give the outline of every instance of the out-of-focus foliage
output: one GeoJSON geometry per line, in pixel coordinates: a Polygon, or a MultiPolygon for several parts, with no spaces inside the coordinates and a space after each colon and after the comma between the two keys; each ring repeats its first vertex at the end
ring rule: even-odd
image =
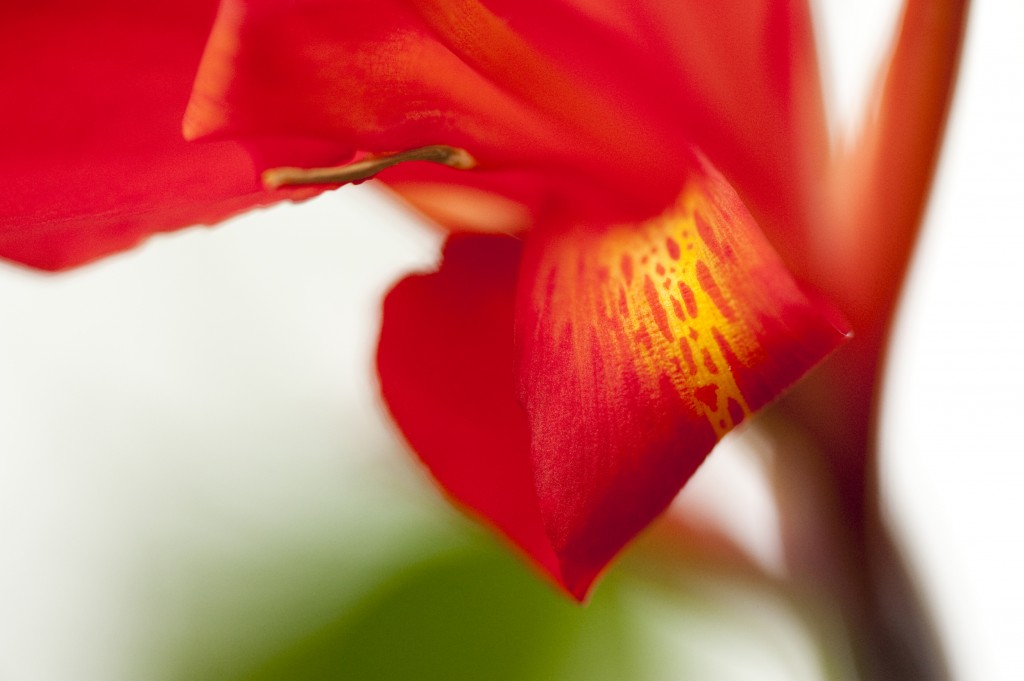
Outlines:
{"type": "Polygon", "coordinates": [[[453,548],[441,555],[407,567],[386,578],[346,611],[241,677],[249,681],[322,681],[328,679],[407,679],[456,681],[486,678],[495,681],[549,678],[571,679],[626,678],[637,663],[635,646],[613,584],[609,586],[590,611],[582,611],[490,546],[475,544],[453,548]]]}
{"type": "MultiPolygon", "coordinates": [[[[172,679],[211,681],[322,681],[338,679],[404,679],[456,681],[487,678],[494,681],[551,678],[574,680],[633,678],[641,666],[641,644],[621,596],[618,578],[609,578],[586,609],[572,603],[490,539],[463,526],[461,533],[435,532],[413,558],[378,566],[355,567],[363,575],[337,574],[339,581],[331,584],[324,559],[319,570],[310,571],[308,554],[295,564],[291,575],[281,563],[248,570],[265,577],[240,581],[212,602],[196,603],[191,610],[194,624],[171,652],[172,679]],[[296,609],[313,607],[317,617],[288,612],[280,591],[289,593],[296,609]],[[274,591],[274,580],[292,583],[274,591]],[[303,587],[296,587],[296,580],[306,579],[303,587]],[[267,620],[253,624],[253,617],[267,620]],[[362,585],[353,590],[352,580],[362,585]]],[[[199,584],[195,593],[199,600],[210,587],[199,584]]]]}
{"type": "Polygon", "coordinates": [[[278,538],[257,550],[221,557],[185,579],[173,594],[182,617],[177,634],[164,636],[160,681],[385,681],[411,679],[419,681],[520,681],[556,679],[560,681],[642,681],[843,678],[828,672],[836,667],[826,636],[814,629],[826,622],[769,581],[758,581],[706,564],[668,563],[641,547],[602,581],[589,603],[580,607],[485,532],[426,499],[393,498],[389,495],[362,503],[391,505],[391,511],[355,530],[346,518],[327,519],[322,527],[295,528],[299,538],[278,538]]]}

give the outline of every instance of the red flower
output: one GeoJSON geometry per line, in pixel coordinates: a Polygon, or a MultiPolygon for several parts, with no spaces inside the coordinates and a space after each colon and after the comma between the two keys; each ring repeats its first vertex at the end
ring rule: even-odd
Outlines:
{"type": "Polygon", "coordinates": [[[909,2],[908,58],[892,62],[927,85],[896,109],[884,100],[877,139],[905,128],[905,110],[925,113],[926,129],[905,131],[908,171],[889,170],[870,153],[857,165],[830,157],[807,8],[802,2],[742,3],[494,0],[223,0],[214,24],[209,1],[156,9],[107,0],[82,13],[66,2],[3,10],[4,88],[18,104],[0,113],[13,150],[2,163],[9,204],[0,217],[0,255],[38,266],[58,269],[125,247],[154,230],[219,220],[243,208],[316,190],[260,188],[256,173],[285,164],[304,167],[361,159],[325,177],[304,171],[272,170],[265,178],[270,185],[362,179],[401,159],[428,159],[383,170],[380,177],[424,213],[454,230],[478,233],[451,237],[439,272],[405,279],[387,297],[378,358],[383,396],[412,446],[451,496],[493,523],[578,599],[623,545],[662,511],[720,437],[806,372],[844,338],[800,291],[756,225],[760,222],[792,268],[848,308],[855,323],[868,319],[892,285],[848,232],[830,232],[850,253],[818,249],[823,228],[874,214],[861,206],[897,205],[875,194],[862,203],[861,185],[877,191],[878,178],[920,184],[917,211],[927,183],[954,59],[935,52],[959,27],[959,3],[909,2]],[[915,13],[939,19],[915,26],[915,13]],[[834,270],[848,262],[867,271],[834,270]]]}

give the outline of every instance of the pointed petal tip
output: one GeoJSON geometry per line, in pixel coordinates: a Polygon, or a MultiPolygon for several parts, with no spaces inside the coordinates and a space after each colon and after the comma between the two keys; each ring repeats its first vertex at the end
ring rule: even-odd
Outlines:
{"type": "Polygon", "coordinates": [[[560,585],[567,594],[579,605],[586,605],[600,576],[609,563],[605,563],[597,567],[581,565],[564,559],[560,564],[561,575],[559,581],[560,585]]]}

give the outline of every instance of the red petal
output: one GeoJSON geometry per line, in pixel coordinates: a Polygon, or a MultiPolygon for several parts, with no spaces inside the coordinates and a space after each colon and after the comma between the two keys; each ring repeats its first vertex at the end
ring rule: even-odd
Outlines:
{"type": "MultiPolygon", "coordinates": [[[[585,126],[569,126],[517,97],[515,75],[527,71],[549,84],[560,76],[497,18],[483,10],[468,18],[437,17],[450,7],[480,8],[473,3],[443,2],[437,11],[418,12],[414,3],[397,0],[359,0],[342,3],[325,0],[291,2],[226,0],[221,7],[196,83],[185,127],[191,135],[247,135],[302,131],[310,135],[344,141],[356,150],[386,152],[439,144],[465,148],[485,167],[495,161],[531,163],[537,168],[596,158],[585,126]],[[465,22],[475,22],[483,35],[466,35],[465,22]]],[[[553,101],[555,93],[543,93],[553,101]]]]}
{"type": "MultiPolygon", "coordinates": [[[[298,132],[311,136],[336,140],[353,151],[392,152],[438,144],[467,148],[484,168],[496,157],[505,157],[503,143],[534,157],[539,172],[532,184],[543,183],[558,175],[548,167],[557,163],[557,136],[550,125],[465,63],[445,46],[407,3],[397,0],[369,0],[341,3],[324,0],[302,0],[294,2],[223,0],[200,67],[186,117],[186,133],[191,137],[276,136],[298,132]]],[[[425,173],[432,178],[439,169],[430,164],[411,163],[383,175],[425,173]]],[[[430,199],[419,207],[434,215],[430,199]]],[[[455,174],[479,178],[480,172],[455,174]]]]}
{"type": "MultiPolygon", "coordinates": [[[[365,151],[392,151],[434,144],[463,147],[482,162],[478,170],[460,175],[428,167],[383,175],[400,175],[402,191],[410,180],[437,199],[447,183],[502,193],[535,214],[568,204],[618,219],[635,220],[662,211],[682,183],[678,160],[693,141],[727,172],[789,246],[811,220],[807,188],[818,184],[827,142],[809,14],[804,2],[705,3],[697,1],[537,0],[380,0],[339,3],[328,0],[229,2],[225,3],[199,77],[190,117],[194,134],[275,134],[296,130],[337,139],[365,151]],[[494,169],[523,174],[527,179],[480,180],[494,169]],[[589,185],[589,199],[579,201],[578,186],[589,185]]],[[[479,217],[432,210],[441,203],[433,199],[420,207],[447,225],[478,228],[486,222],[487,205],[503,210],[502,202],[478,202],[479,217]]]]}
{"type": "Polygon", "coordinates": [[[520,241],[500,236],[454,236],[447,244],[441,269],[436,273],[405,278],[386,297],[377,359],[382,392],[393,417],[420,458],[451,497],[491,522],[530,555],[541,567],[558,579],[558,566],[541,525],[529,462],[529,438],[525,415],[516,400],[513,367],[513,318],[514,294],[521,250],[520,241]]]}
{"type": "Polygon", "coordinates": [[[561,227],[533,231],[525,252],[517,310],[519,389],[531,428],[532,461],[543,523],[559,560],[562,579],[573,593],[583,593],[617,551],[664,509],[722,435],[779,394],[842,341],[843,337],[800,293],[731,188],[708,166],[698,169],[674,208],[643,225],[561,227]]]}
{"type": "Polygon", "coordinates": [[[656,127],[664,137],[696,144],[727,176],[773,240],[785,248],[787,259],[797,260],[809,231],[817,227],[818,217],[813,211],[818,206],[829,150],[813,26],[806,0],[771,0],[722,3],[702,0],[489,0],[485,3],[542,52],[575,74],[580,82],[599,88],[642,112],[647,124],[656,127]]]}
{"type": "MultiPolygon", "coordinates": [[[[215,1],[203,0],[151,4],[106,0],[82,6],[76,2],[6,3],[0,13],[0,87],[6,102],[0,109],[0,127],[5,135],[0,171],[5,193],[0,214],[0,256],[39,267],[57,270],[132,246],[149,233],[200,223],[213,223],[249,207],[291,196],[310,196],[314,191],[269,194],[257,184],[260,166],[279,163],[275,140],[262,144],[259,158],[238,143],[185,144],[180,125],[204,43],[213,20],[215,1]]],[[[306,142],[288,150],[291,158],[298,156],[313,162],[339,160],[337,147],[306,142]]]]}
{"type": "Polygon", "coordinates": [[[690,98],[679,101],[680,115],[689,136],[728,178],[775,247],[779,248],[788,266],[803,269],[806,243],[820,226],[818,213],[829,144],[812,21],[807,0],[765,0],[761,2],[707,2],[696,0],[637,3],[618,0],[638,14],[650,12],[647,20],[658,27],[657,48],[668,53],[681,81],[691,83],[690,98]]]}
{"type": "Polygon", "coordinates": [[[437,273],[404,279],[386,299],[378,360],[383,396],[410,443],[449,494],[503,531],[575,597],[582,599],[599,573],[622,547],[662,511],[721,435],[774,397],[837,345],[843,338],[798,291],[733,192],[715,172],[702,166],[672,211],[645,224],[577,229],[549,225],[529,233],[523,265],[519,242],[504,236],[453,236],[437,273]]]}

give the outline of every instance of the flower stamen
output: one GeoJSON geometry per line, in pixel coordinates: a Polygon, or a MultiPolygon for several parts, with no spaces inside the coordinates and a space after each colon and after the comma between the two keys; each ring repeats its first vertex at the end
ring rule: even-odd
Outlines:
{"type": "Polygon", "coordinates": [[[409,161],[424,161],[442,164],[456,169],[465,170],[474,168],[477,162],[466,150],[446,145],[431,145],[405,151],[392,153],[371,154],[357,161],[341,166],[322,168],[310,168],[284,167],[272,168],[263,172],[261,178],[264,186],[268,189],[276,189],[283,186],[333,184],[343,184],[365,180],[392,166],[409,161]]]}

